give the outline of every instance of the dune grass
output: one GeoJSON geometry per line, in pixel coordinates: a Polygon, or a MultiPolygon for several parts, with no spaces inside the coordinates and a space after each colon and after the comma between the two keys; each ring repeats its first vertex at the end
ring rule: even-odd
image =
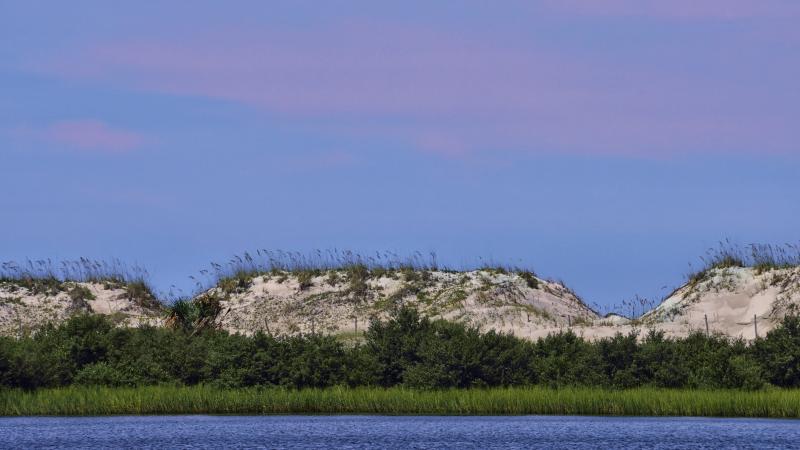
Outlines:
{"type": "Polygon", "coordinates": [[[124,388],[75,387],[27,392],[16,390],[0,391],[0,415],[9,416],[45,415],[53,416],[107,415],[212,414],[359,414],[402,415],[620,415],[643,416],[696,416],[800,418],[800,390],[773,390],[751,391],[718,390],[714,391],[643,389],[622,390],[521,388],[426,391],[397,388],[386,389],[372,388],[347,389],[342,388],[295,390],[259,389],[224,390],[206,386],[184,387],[154,387],[124,388]]]}

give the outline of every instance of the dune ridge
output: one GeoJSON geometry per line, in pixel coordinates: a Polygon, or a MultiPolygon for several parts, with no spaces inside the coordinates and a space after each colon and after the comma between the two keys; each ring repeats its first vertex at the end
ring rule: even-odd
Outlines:
{"type": "MultiPolygon", "coordinates": [[[[265,273],[223,279],[186,302],[190,304],[213,305],[213,315],[204,325],[236,333],[251,334],[259,331],[278,335],[316,332],[335,335],[343,339],[357,339],[373,318],[384,319],[397,307],[405,305],[416,307],[423,315],[469,324],[485,331],[493,330],[533,339],[569,329],[590,341],[619,334],[638,333],[641,337],[650,330],[661,330],[668,336],[681,337],[696,331],[713,333],[751,340],[768,332],[787,314],[797,313],[800,302],[800,267],[762,269],[751,267],[717,267],[705,271],[679,288],[658,305],[636,318],[626,318],[618,314],[600,315],[562,283],[542,279],[529,272],[484,269],[468,271],[410,270],[354,271],[350,269],[334,269],[312,272],[275,270],[265,273]]],[[[49,322],[59,323],[74,315],[87,313],[107,315],[120,326],[171,326],[171,306],[159,303],[153,295],[132,284],[109,281],[64,281],[42,285],[5,280],[0,282],[0,334],[14,336],[35,332],[49,322]]]]}

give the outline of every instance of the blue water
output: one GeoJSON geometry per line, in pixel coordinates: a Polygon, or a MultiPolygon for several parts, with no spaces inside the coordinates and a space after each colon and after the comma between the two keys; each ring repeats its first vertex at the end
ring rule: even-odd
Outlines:
{"type": "Polygon", "coordinates": [[[155,416],[138,417],[60,418],[0,418],[0,448],[332,448],[454,448],[563,448],[576,449],[705,448],[709,449],[732,448],[768,449],[773,448],[798,448],[800,444],[800,421],[782,420],[684,418],[619,418],[534,416],[512,417],[419,417],[352,416],[155,416]]]}

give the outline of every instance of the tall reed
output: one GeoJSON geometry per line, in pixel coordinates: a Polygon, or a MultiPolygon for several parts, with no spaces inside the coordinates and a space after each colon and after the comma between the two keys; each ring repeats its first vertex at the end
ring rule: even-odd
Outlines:
{"type": "Polygon", "coordinates": [[[149,277],[147,270],[137,265],[128,265],[117,259],[108,261],[91,259],[82,257],[76,260],[54,261],[50,259],[28,260],[21,262],[9,261],[0,263],[0,281],[51,279],[62,281],[89,282],[96,282],[113,281],[125,284],[131,283],[146,282],[149,277]]]}

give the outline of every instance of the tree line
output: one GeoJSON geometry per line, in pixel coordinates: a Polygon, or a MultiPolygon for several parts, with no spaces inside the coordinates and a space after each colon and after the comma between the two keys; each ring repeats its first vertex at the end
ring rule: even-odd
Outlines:
{"type": "Polygon", "coordinates": [[[118,328],[106,317],[98,315],[76,316],[57,326],[50,325],[31,336],[20,338],[0,337],[0,387],[29,389],[77,385],[129,386],[152,385],[212,385],[225,388],[254,386],[296,388],[343,386],[400,386],[429,389],[513,386],[584,386],[608,388],[653,387],[715,389],[720,388],[759,389],[771,386],[800,388],[800,318],[788,315],[778,327],[751,343],[722,336],[694,333],[685,338],[668,338],[661,332],[651,331],[639,340],[635,334],[613,336],[590,343],[569,330],[550,335],[535,342],[492,331],[483,332],[463,324],[421,317],[415,309],[401,308],[386,321],[373,321],[358,345],[346,345],[330,335],[312,334],[278,337],[262,333],[246,336],[214,330],[196,331],[155,327],[118,328]]]}

